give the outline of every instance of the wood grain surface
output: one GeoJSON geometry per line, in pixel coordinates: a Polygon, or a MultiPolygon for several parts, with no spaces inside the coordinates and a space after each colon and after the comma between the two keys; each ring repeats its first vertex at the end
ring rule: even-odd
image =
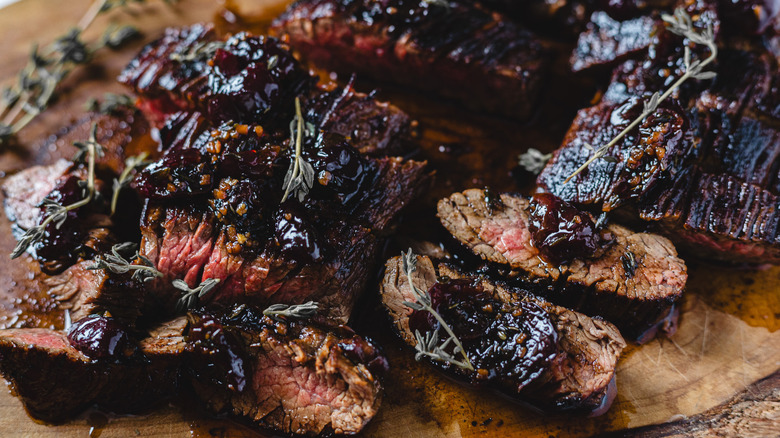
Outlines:
{"type": "MultiPolygon", "coordinates": [[[[392,365],[382,410],[362,435],[372,437],[585,436],[609,432],[644,434],[650,429],[629,432],[625,429],[673,422],[655,430],[662,435],[692,431],[691,425],[712,424],[714,416],[696,416],[715,408],[719,414],[749,415],[755,411],[737,409],[739,401],[727,403],[759,380],[777,373],[780,363],[780,267],[744,268],[715,265],[686,258],[691,274],[677,334],[670,339],[658,339],[642,346],[629,346],[619,364],[617,374],[618,396],[610,412],[596,419],[540,415],[495,394],[476,391],[445,379],[429,368],[414,362],[412,355],[390,332],[388,323],[371,298],[377,291],[372,285],[353,323],[358,331],[371,336],[384,346],[392,365]]],[[[549,151],[556,147],[578,107],[586,105],[593,91],[566,77],[554,75],[538,116],[526,125],[458,111],[448,104],[382,85],[381,98],[393,101],[419,120],[422,130],[420,158],[428,159],[438,175],[436,185],[424,199],[412,205],[398,233],[420,239],[435,240],[442,235],[434,217],[435,200],[456,190],[487,185],[497,190],[516,190],[520,188],[510,174],[518,154],[530,146],[549,151]]],[[[186,400],[177,399],[142,416],[114,417],[91,411],[67,424],[54,426],[36,423],[27,416],[19,401],[7,391],[0,391],[0,436],[180,436],[255,436],[259,433],[231,421],[212,417],[186,400]]],[[[61,156],[70,157],[74,150],[69,142],[87,133],[82,126],[58,141],[53,136],[82,116],[86,100],[122,88],[112,80],[142,45],[140,41],[128,49],[97,56],[92,67],[75,72],[66,82],[61,98],[19,136],[19,145],[0,153],[2,177],[34,163],[48,163],[61,156]]],[[[89,1],[24,0],[0,11],[0,83],[11,81],[23,65],[33,42],[47,43],[67,30],[88,9],[89,1]]],[[[260,32],[285,1],[271,0],[228,5],[234,10],[250,11],[254,19],[241,21],[212,0],[183,0],[173,7],[154,1],[100,18],[86,34],[95,38],[108,22],[128,22],[142,28],[146,42],[159,35],[163,27],[216,20],[228,31],[246,27],[260,32]]],[[[0,326],[61,326],[61,316],[35,280],[40,275],[34,262],[22,259],[0,263],[0,326]]],[[[9,253],[14,244],[6,218],[0,218],[0,255],[9,253]]],[[[778,377],[762,381],[765,396],[753,401],[777,404],[778,377]]],[[[780,433],[777,411],[764,417],[765,431],[780,433]]],[[[366,92],[377,84],[358,82],[358,89],[366,92]]]]}

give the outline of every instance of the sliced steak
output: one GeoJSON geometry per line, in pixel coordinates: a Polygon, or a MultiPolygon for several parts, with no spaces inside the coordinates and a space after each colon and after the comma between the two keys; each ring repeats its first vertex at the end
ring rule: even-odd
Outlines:
{"type": "Polygon", "coordinates": [[[72,346],[65,332],[47,329],[9,329],[0,331],[0,373],[10,381],[16,394],[22,401],[29,414],[37,419],[49,422],[66,421],[94,403],[114,412],[142,412],[155,402],[174,395],[178,389],[180,363],[183,352],[183,344],[171,341],[169,330],[183,329],[182,320],[167,324],[168,329],[158,328],[152,337],[139,343],[139,350],[134,356],[118,361],[93,359],[72,346]]]}
{"type": "Polygon", "coordinates": [[[94,266],[96,262],[90,260],[80,262],[70,267],[60,274],[42,279],[43,284],[47,287],[47,293],[60,303],[58,307],[69,310],[71,320],[79,320],[91,314],[101,314],[107,311],[117,319],[132,327],[141,315],[147,293],[145,285],[131,278],[131,274],[118,274],[101,269],[89,269],[94,266]]]}
{"type": "MultiPolygon", "coordinates": [[[[553,305],[525,290],[505,287],[480,277],[465,275],[445,265],[435,266],[428,257],[415,256],[417,265],[411,276],[415,286],[422,291],[429,291],[435,306],[441,290],[445,291],[445,307],[458,310],[439,311],[463,341],[467,354],[477,370],[467,373],[447,362],[431,361],[434,365],[473,383],[494,388],[512,397],[545,410],[600,414],[608,409],[615,394],[614,379],[616,362],[626,344],[617,329],[608,322],[553,305]],[[508,372],[493,376],[484,366],[506,359],[507,350],[512,351],[512,342],[518,345],[525,344],[535,359],[524,364],[536,372],[532,375],[517,376],[508,372]],[[499,313],[502,324],[486,327],[481,319],[485,313],[499,313]],[[472,339],[484,340],[493,337],[491,348],[486,348],[472,339]],[[478,297],[476,303],[466,297],[478,297]],[[548,326],[552,333],[543,332],[548,326]],[[534,321],[530,326],[525,321],[534,321]]],[[[420,311],[414,311],[403,302],[416,302],[400,256],[387,261],[385,276],[381,286],[382,301],[389,312],[401,337],[410,345],[417,345],[414,332],[419,327],[420,311]]]]}
{"type": "Polygon", "coordinates": [[[546,67],[546,56],[540,44],[530,32],[499,14],[489,12],[473,2],[450,1],[444,6],[437,2],[385,1],[300,0],[294,3],[274,23],[272,29],[275,33],[289,39],[290,44],[306,58],[318,64],[342,72],[359,72],[380,80],[403,84],[458,100],[462,104],[477,110],[486,110],[514,118],[530,117],[546,67]]]}
{"type": "Polygon", "coordinates": [[[208,45],[218,40],[212,25],[196,24],[189,27],[175,28],[167,28],[162,37],[146,46],[130,63],[119,76],[118,81],[130,86],[144,99],[138,104],[152,123],[159,126],[167,114],[183,110],[193,109],[196,101],[208,91],[208,79],[205,60],[215,51],[210,48],[216,48],[216,44],[208,45]],[[173,61],[172,57],[182,57],[183,61],[173,61]]]}
{"type": "MultiPolygon", "coordinates": [[[[209,89],[197,96],[199,112],[178,112],[168,116],[160,134],[162,157],[140,172],[133,185],[147,201],[143,214],[141,251],[165,277],[154,281],[148,306],[170,312],[181,303],[182,292],[172,287],[172,280],[183,280],[192,289],[207,281],[220,280],[210,293],[197,297],[202,305],[245,303],[260,306],[277,303],[298,304],[315,299],[326,307],[329,318],[346,323],[356,298],[365,286],[381,241],[404,206],[425,188],[430,176],[422,163],[384,155],[398,149],[412,123],[402,112],[354,92],[351,86],[328,90],[307,88],[308,81],[297,80],[305,73],[281,43],[274,39],[239,34],[227,40],[210,58],[193,61],[209,64],[203,67],[211,82],[212,75],[255,79],[245,83],[246,91],[209,89]],[[298,149],[302,160],[312,166],[307,194],[286,193],[284,185],[285,172],[293,166],[298,149]],[[298,115],[283,122],[265,113],[276,111],[280,117],[299,104],[304,132],[299,140],[291,133],[298,115]],[[277,89],[263,102],[247,101],[244,92],[277,89]],[[220,122],[225,114],[257,118],[250,124],[220,122]],[[236,65],[228,73],[228,58],[236,65]]],[[[129,81],[143,76],[133,63],[127,70],[129,81]]],[[[173,58],[157,59],[160,64],[183,64],[173,58]]]]}
{"type": "Polygon", "coordinates": [[[572,71],[577,72],[599,67],[612,66],[628,57],[633,57],[647,50],[647,48],[657,40],[657,28],[660,24],[659,20],[647,16],[621,21],[613,19],[607,12],[599,11],[593,13],[585,31],[580,34],[575,48],[571,56],[570,61],[572,71]]]}
{"type": "Polygon", "coordinates": [[[375,415],[381,402],[381,375],[386,371],[387,363],[376,347],[346,327],[330,328],[293,320],[280,319],[274,320],[250,309],[244,309],[218,318],[202,314],[197,316],[188,336],[191,354],[192,381],[196,391],[211,409],[243,417],[256,424],[282,433],[311,436],[330,433],[351,434],[359,432],[375,415]]]}
{"type": "Polygon", "coordinates": [[[687,268],[668,239],[650,233],[635,233],[619,225],[608,225],[604,232],[610,235],[611,245],[564,263],[552,262],[540,252],[540,244],[533,242],[532,232],[529,228],[530,200],[515,195],[501,194],[491,203],[484,190],[472,189],[440,200],[438,204],[438,215],[445,228],[460,242],[485,261],[509,268],[508,278],[536,284],[534,290],[554,302],[593,316],[598,315],[616,324],[627,338],[638,339],[649,329],[669,316],[675,302],[681,297],[687,278],[687,268]]]}
{"type": "Polygon", "coordinates": [[[54,189],[58,179],[66,173],[73,163],[61,158],[53,164],[47,165],[32,166],[6,178],[2,185],[5,211],[8,218],[14,225],[14,233],[19,234],[26,230],[38,225],[40,213],[39,205],[54,189]]]}
{"type": "Polygon", "coordinates": [[[774,85],[778,80],[777,62],[764,48],[754,47],[750,50],[725,47],[719,50],[716,77],[711,83],[689,82],[606,154],[617,160],[597,160],[566,184],[565,179],[593,154],[586,144],[596,147],[607,143],[641,113],[642,101],[636,94],[646,96],[665,87],[659,72],[665,71],[678,78],[684,71],[679,38],[654,46],[652,59],[644,62],[627,61],[614,71],[612,81],[600,103],[579,112],[563,142],[537,180],[539,188],[566,200],[595,210],[612,211],[625,220],[650,222],[652,229],[665,234],[682,250],[709,258],[744,263],[779,263],[780,233],[775,215],[778,205],[780,154],[780,121],[774,111],[774,85]],[[742,65],[738,73],[732,65],[742,65]]]}
{"type": "Polygon", "coordinates": [[[351,144],[363,153],[379,156],[409,151],[412,120],[408,116],[393,105],[376,101],[373,96],[356,92],[349,83],[345,88],[330,86],[316,87],[314,78],[294,60],[287,50],[287,46],[272,38],[254,37],[241,33],[225,41],[218,41],[211,26],[197,24],[190,27],[167,29],[163,37],[149,44],[125,69],[118,79],[141,96],[139,106],[158,127],[164,125],[169,116],[180,111],[203,113],[215,127],[224,120],[260,124],[267,130],[275,123],[281,121],[284,128],[292,117],[290,95],[301,94],[306,120],[330,131],[351,138],[351,144]],[[272,87],[267,95],[263,84],[270,82],[283,83],[281,87],[272,87]],[[270,112],[271,106],[283,101],[288,103],[270,112]],[[287,90],[285,96],[277,95],[280,89],[287,90]]]}
{"type": "MultiPolygon", "coordinates": [[[[134,230],[140,208],[134,194],[124,191],[118,198],[116,215],[111,214],[110,205],[113,194],[112,181],[124,170],[126,155],[153,152],[147,123],[139,113],[131,108],[117,108],[113,114],[90,114],[65,129],[41,147],[47,150],[65,150],[71,143],[87,141],[94,125],[96,140],[102,147],[95,159],[95,185],[96,195],[90,203],[69,211],[61,224],[54,222],[48,224],[43,235],[28,247],[28,251],[40,264],[43,271],[49,274],[59,273],[80,260],[89,259],[107,250],[119,240],[133,240],[137,234],[134,230]]],[[[82,186],[87,177],[88,164],[71,162],[60,159],[52,164],[25,169],[7,178],[2,186],[6,214],[13,223],[12,232],[20,240],[25,232],[43,222],[51,213],[44,208],[43,201],[51,201],[63,207],[84,200],[86,192],[82,186]]]]}

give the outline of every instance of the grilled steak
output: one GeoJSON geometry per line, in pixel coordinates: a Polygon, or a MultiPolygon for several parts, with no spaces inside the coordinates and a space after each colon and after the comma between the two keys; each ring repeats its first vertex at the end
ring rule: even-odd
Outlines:
{"type": "Polygon", "coordinates": [[[572,71],[577,72],[603,66],[613,66],[617,62],[644,52],[656,39],[656,27],[659,26],[659,21],[647,16],[621,21],[614,20],[607,12],[599,11],[593,13],[585,31],[579,34],[577,43],[570,60],[572,71]]]}
{"type": "Polygon", "coordinates": [[[0,372],[9,380],[32,416],[51,423],[67,420],[93,404],[115,412],[142,412],[156,401],[175,395],[181,386],[191,383],[206,404],[214,410],[244,416],[262,426],[286,433],[315,435],[325,432],[355,434],[375,415],[381,400],[381,384],[377,379],[387,370],[386,360],[373,345],[345,327],[330,328],[296,321],[273,320],[244,306],[222,314],[221,320],[203,312],[191,317],[191,326],[183,316],[159,325],[140,341],[134,342],[113,318],[91,315],[75,323],[68,332],[45,329],[12,329],[0,331],[0,372]]]}
{"type": "MultiPolygon", "coordinates": [[[[96,158],[95,179],[96,199],[84,206],[70,211],[62,223],[54,221],[47,226],[41,239],[30,246],[29,251],[39,262],[43,271],[49,274],[59,273],[80,260],[93,258],[97,254],[104,252],[119,239],[132,239],[138,234],[131,230],[137,222],[136,201],[133,194],[121,193],[115,217],[110,214],[110,203],[113,193],[112,180],[124,170],[125,155],[148,152],[151,144],[147,134],[148,125],[133,109],[119,108],[112,114],[90,114],[71,126],[44,148],[74,141],[86,141],[94,124],[96,128],[96,139],[103,146],[102,151],[96,158]]],[[[8,177],[2,185],[6,215],[13,224],[12,231],[19,240],[27,230],[43,222],[52,213],[43,204],[50,201],[63,206],[81,201],[86,195],[81,185],[87,178],[87,165],[83,163],[73,163],[60,159],[52,164],[31,167],[8,177]]]]}
{"type": "Polygon", "coordinates": [[[473,2],[449,1],[445,7],[439,3],[401,0],[383,1],[302,0],[296,2],[273,23],[273,31],[289,39],[290,44],[305,57],[318,64],[343,72],[359,72],[384,81],[400,83],[458,100],[460,104],[479,110],[486,110],[514,118],[524,118],[530,116],[546,66],[544,51],[531,33],[497,13],[491,13],[473,2]]]}
{"type": "Polygon", "coordinates": [[[626,20],[634,18],[647,11],[668,8],[675,4],[675,0],[645,0],[641,1],[627,0],[528,0],[520,2],[513,0],[483,0],[486,5],[508,13],[513,17],[523,22],[541,33],[552,37],[573,36],[587,29],[591,25],[585,26],[589,19],[595,19],[591,14],[604,13],[617,20],[626,20]]]}
{"type": "Polygon", "coordinates": [[[261,123],[266,129],[271,107],[267,103],[285,100],[277,95],[279,87],[272,87],[268,96],[262,85],[267,82],[278,83],[287,89],[287,104],[273,111],[275,120],[291,118],[292,101],[288,96],[300,94],[304,104],[306,120],[332,132],[351,138],[353,146],[363,153],[376,156],[397,154],[408,151],[411,119],[407,115],[390,104],[378,102],[371,96],[356,92],[350,83],[344,88],[329,86],[316,87],[314,79],[288,53],[285,45],[271,38],[251,37],[243,33],[235,36],[224,42],[218,40],[211,26],[198,24],[188,27],[167,29],[163,37],[149,44],[125,69],[118,79],[140,95],[139,106],[158,127],[164,125],[169,116],[181,111],[185,114],[195,112],[206,114],[211,123],[216,125],[227,120],[261,123]],[[239,63],[238,72],[229,71],[231,76],[242,80],[234,89],[219,88],[218,84],[225,79],[225,70],[236,57],[250,59],[239,63]],[[267,68],[273,58],[273,69],[267,68]]]}
{"type": "MultiPolygon", "coordinates": [[[[780,187],[778,168],[780,125],[776,108],[777,61],[761,46],[750,49],[722,47],[719,51],[715,79],[710,82],[690,80],[605,155],[617,158],[617,162],[598,160],[565,185],[563,181],[593,154],[584,144],[598,146],[607,143],[641,113],[643,100],[653,92],[665,89],[664,77],[679,77],[684,73],[682,41],[665,31],[649,53],[651,58],[641,63],[629,59],[614,70],[610,85],[599,103],[579,112],[563,142],[537,181],[540,188],[568,201],[604,211],[613,211],[625,220],[650,222],[656,230],[667,235],[683,250],[706,257],[743,263],[777,263],[780,259],[780,225],[777,194],[780,187]],[[733,70],[733,65],[741,65],[740,71],[733,70]]],[[[720,23],[714,7],[700,14],[705,19],[720,23]]],[[[723,35],[733,31],[733,22],[726,20],[720,28],[723,35]]]]}
{"type": "Polygon", "coordinates": [[[151,337],[138,344],[138,351],[132,356],[116,361],[112,358],[94,359],[73,346],[65,332],[47,329],[9,329],[0,331],[0,371],[11,383],[30,415],[37,419],[52,422],[64,421],[76,415],[94,403],[114,412],[139,412],[149,408],[154,402],[174,395],[178,389],[180,363],[184,345],[171,336],[171,332],[184,327],[181,319],[155,329],[151,337]]]}
{"type": "Polygon", "coordinates": [[[227,316],[197,315],[188,336],[191,354],[192,381],[196,391],[211,409],[244,417],[256,424],[287,434],[316,435],[325,433],[352,434],[359,432],[376,413],[381,401],[381,384],[378,379],[386,370],[386,360],[373,345],[345,327],[331,328],[282,318],[275,320],[244,308],[227,316]]]}
{"type": "Polygon", "coordinates": [[[147,307],[173,310],[182,292],[171,287],[171,279],[182,279],[192,288],[208,280],[219,279],[219,287],[199,298],[202,304],[243,302],[261,306],[277,303],[320,302],[331,317],[345,323],[357,296],[365,286],[379,243],[404,205],[422,189],[428,176],[423,163],[385,156],[393,151],[406,151],[405,138],[410,132],[411,120],[397,109],[355,92],[352,87],[321,89],[278,40],[239,34],[223,42],[213,40],[209,30],[196,26],[188,30],[171,31],[162,39],[150,45],[125,71],[122,78],[147,99],[165,99],[176,103],[156,105],[186,110],[167,114],[159,135],[164,156],[141,172],[133,185],[147,201],[143,214],[141,254],[151,260],[165,276],[154,283],[147,307]],[[311,189],[304,197],[291,192],[285,202],[284,172],[291,167],[298,147],[305,162],[312,165],[311,189]],[[194,82],[187,74],[194,72],[209,79],[186,95],[167,90],[164,72],[194,82]],[[304,130],[300,142],[291,132],[292,108],[299,102],[304,130]],[[201,50],[212,42],[213,50],[183,59],[169,54],[201,50]],[[214,85],[227,78],[243,78],[241,89],[214,85]],[[226,120],[253,120],[249,123],[222,122],[226,120]],[[191,63],[198,69],[187,70],[191,63]]]}
{"type": "MultiPolygon", "coordinates": [[[[535,239],[530,200],[514,195],[502,194],[491,203],[484,190],[472,189],[441,200],[438,205],[438,215],[445,228],[459,241],[484,260],[509,269],[505,277],[517,280],[553,302],[593,316],[601,316],[617,325],[625,337],[631,339],[648,340],[643,334],[667,318],[682,294],[687,278],[687,266],[677,255],[675,248],[667,238],[647,233],[635,233],[619,225],[608,225],[602,232],[608,240],[585,250],[582,255],[563,261],[551,260],[541,239],[535,239]]],[[[581,211],[572,223],[592,220],[588,214],[581,211]]],[[[559,242],[566,235],[560,232],[551,237],[559,242]]],[[[560,224],[562,230],[570,225],[560,224]]]]}
{"type": "Polygon", "coordinates": [[[91,314],[101,314],[108,311],[117,319],[129,326],[133,326],[142,315],[142,311],[147,293],[145,285],[133,279],[130,274],[118,274],[102,269],[89,269],[95,265],[94,261],[89,260],[80,262],[70,267],[60,274],[42,279],[43,284],[48,288],[47,293],[60,303],[59,308],[68,309],[71,320],[79,320],[91,314]]]}
{"type": "MultiPolygon", "coordinates": [[[[467,371],[448,362],[431,361],[434,365],[476,385],[494,388],[510,396],[545,410],[601,414],[608,408],[615,394],[614,380],[615,366],[625,342],[616,328],[610,323],[556,306],[521,289],[508,288],[480,277],[465,275],[446,265],[435,267],[429,258],[415,255],[417,267],[410,275],[415,286],[423,291],[429,291],[433,304],[461,341],[475,370],[467,371]]],[[[400,257],[387,261],[385,276],[381,286],[382,301],[389,312],[401,337],[410,345],[416,345],[415,331],[433,331],[437,326],[423,311],[414,311],[403,302],[416,302],[400,257]]],[[[439,335],[444,338],[444,332],[439,329],[439,335]]]]}

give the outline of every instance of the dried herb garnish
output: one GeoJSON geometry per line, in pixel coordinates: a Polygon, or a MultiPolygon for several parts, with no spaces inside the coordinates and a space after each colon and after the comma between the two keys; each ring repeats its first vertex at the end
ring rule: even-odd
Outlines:
{"type": "Polygon", "coordinates": [[[147,165],[151,162],[145,160],[148,156],[148,152],[142,152],[141,154],[129,157],[125,160],[125,166],[121,174],[113,182],[113,191],[111,203],[111,215],[115,214],[120,191],[129,185],[133,178],[133,172],[136,168],[147,165]]]}
{"type": "Polygon", "coordinates": [[[138,281],[147,282],[157,278],[163,277],[163,273],[156,269],[151,261],[137,251],[137,245],[131,242],[117,244],[112,246],[111,250],[111,254],[106,254],[96,257],[95,264],[87,268],[92,270],[99,269],[104,269],[119,274],[124,274],[133,271],[132,278],[138,281]],[[131,254],[135,253],[129,260],[122,254],[131,254]],[[142,264],[132,264],[131,261],[138,259],[142,264]]]}
{"type": "Polygon", "coordinates": [[[177,311],[181,312],[192,309],[198,304],[199,300],[211,291],[221,280],[217,278],[212,278],[205,280],[194,288],[189,288],[188,284],[184,281],[179,279],[172,280],[173,287],[183,292],[182,296],[178,301],[176,305],[177,311]]]}
{"type": "Polygon", "coordinates": [[[134,102],[133,98],[125,94],[105,93],[102,101],[93,98],[88,101],[86,105],[87,110],[106,115],[116,114],[125,109],[134,108],[134,102]]]}
{"type": "Polygon", "coordinates": [[[544,154],[536,148],[529,148],[526,152],[518,156],[518,165],[525,170],[534,174],[538,174],[543,170],[547,163],[552,158],[552,153],[544,154]]]}
{"type": "Polygon", "coordinates": [[[305,319],[316,315],[319,309],[319,303],[312,301],[295,305],[275,304],[270,306],[263,311],[264,315],[276,320],[280,320],[279,316],[298,319],[305,319]]]}
{"type": "Polygon", "coordinates": [[[17,83],[3,90],[0,99],[0,145],[7,143],[11,138],[28,124],[39,114],[46,109],[54,97],[57,87],[72,70],[89,62],[96,51],[104,47],[117,49],[140,34],[133,26],[110,26],[98,40],[90,44],[82,40],[83,33],[93,22],[100,13],[132,3],[143,3],[145,0],[126,0],[122,1],[100,0],[93,3],[74,29],[59,38],[42,50],[35,44],[32,48],[27,64],[18,75],[17,83]]]}
{"type": "Polygon", "coordinates": [[[628,278],[632,278],[635,274],[635,272],[638,266],[634,253],[630,251],[626,251],[621,257],[621,261],[625,272],[628,278]]]}
{"type": "Polygon", "coordinates": [[[404,305],[414,310],[429,312],[441,325],[432,332],[427,332],[423,335],[415,329],[416,351],[415,359],[419,361],[423,357],[428,357],[434,360],[445,362],[473,372],[474,369],[460,341],[438,312],[432,306],[432,300],[428,292],[420,290],[413,283],[412,274],[416,269],[416,257],[411,248],[406,253],[402,252],[403,269],[417,301],[413,302],[404,301],[404,305]],[[447,333],[448,337],[443,343],[439,344],[439,331],[442,327],[447,333]],[[454,346],[452,354],[446,351],[451,342],[454,346]],[[462,360],[455,359],[458,354],[462,356],[462,360]]]}
{"type": "Polygon", "coordinates": [[[33,244],[43,238],[46,227],[53,222],[58,230],[64,223],[70,211],[75,210],[90,203],[95,197],[95,164],[96,156],[102,153],[102,147],[96,140],[96,133],[97,125],[93,125],[89,140],[85,142],[79,142],[73,143],[80,149],[73,161],[80,162],[86,160],[87,168],[87,178],[84,185],[86,193],[83,199],[72,204],[64,206],[48,198],[43,199],[41,206],[45,218],[40,224],[27,230],[19,240],[11,255],[12,259],[19,257],[33,244]]]}
{"type": "Polygon", "coordinates": [[[436,6],[443,7],[449,9],[450,9],[451,6],[448,0],[424,0],[422,1],[430,6],[436,6]]]}
{"type": "Polygon", "coordinates": [[[171,53],[169,59],[179,62],[185,62],[204,61],[212,58],[218,49],[224,48],[226,42],[220,41],[212,41],[210,42],[199,42],[184,53],[171,53]]]}
{"type": "MultiPolygon", "coordinates": [[[[689,46],[684,46],[684,64],[686,69],[685,73],[662,94],[656,92],[645,102],[642,113],[629,125],[607,144],[596,149],[593,156],[564,180],[565,184],[599,158],[616,161],[615,157],[605,157],[606,152],[657,109],[658,105],[666,99],[681,85],[689,79],[705,80],[714,78],[716,74],[711,71],[703,71],[704,67],[708,65],[716,59],[718,51],[715,41],[715,35],[710,23],[706,29],[699,31],[694,27],[692,19],[683,8],[676,8],[674,15],[663,14],[662,18],[667,24],[667,29],[671,32],[686,38],[693,43],[706,46],[711,54],[704,61],[696,60],[692,61],[689,46]]],[[[584,144],[587,148],[594,149],[590,144],[584,144]]]]}
{"type": "Polygon", "coordinates": [[[291,144],[295,144],[295,156],[285,176],[283,186],[285,190],[282,200],[283,203],[291,193],[301,201],[303,200],[313,186],[315,173],[312,165],[302,158],[303,135],[310,136],[314,134],[314,125],[310,123],[305,123],[301,111],[300,99],[296,96],[295,103],[296,114],[290,124],[291,144]]]}

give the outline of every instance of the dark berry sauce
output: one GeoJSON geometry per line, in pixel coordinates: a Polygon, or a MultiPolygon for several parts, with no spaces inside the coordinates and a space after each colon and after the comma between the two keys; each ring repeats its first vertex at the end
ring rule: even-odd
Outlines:
{"type": "Polygon", "coordinates": [[[68,338],[71,345],[92,359],[113,359],[117,360],[132,354],[133,348],[126,330],[118,321],[113,318],[97,315],[90,315],[71,325],[68,331],[68,338]]]}
{"type": "Polygon", "coordinates": [[[319,233],[314,224],[310,222],[309,216],[303,206],[295,200],[289,199],[282,204],[276,216],[275,222],[274,239],[278,252],[289,259],[304,263],[319,262],[323,256],[319,233]]]}
{"type": "MultiPolygon", "coordinates": [[[[548,366],[557,353],[557,333],[547,313],[533,303],[522,301],[511,305],[499,302],[475,284],[476,280],[460,279],[432,285],[430,292],[433,307],[450,327],[463,345],[475,371],[468,376],[475,385],[497,380],[511,383],[512,387],[519,390],[537,378],[548,366]]],[[[431,313],[423,310],[411,312],[409,323],[410,329],[423,333],[435,330],[440,325],[431,313]]],[[[443,329],[439,329],[440,339],[444,340],[447,336],[443,329]]]]}
{"type": "Polygon", "coordinates": [[[550,194],[535,194],[530,204],[529,226],[532,242],[546,260],[554,264],[560,264],[569,262],[575,259],[590,257],[605,243],[590,216],[572,205],[550,194]]]}
{"type": "Polygon", "coordinates": [[[208,114],[215,119],[223,121],[230,120],[241,123],[259,123],[263,124],[283,120],[289,121],[294,97],[300,94],[311,81],[311,76],[301,66],[288,50],[277,39],[240,33],[227,40],[224,48],[218,49],[211,61],[212,65],[208,78],[210,93],[207,106],[208,114]]]}
{"type": "Polygon", "coordinates": [[[210,383],[239,393],[245,389],[247,382],[247,368],[246,353],[242,344],[236,335],[227,329],[215,318],[209,315],[204,315],[195,323],[191,327],[188,333],[188,341],[194,354],[199,356],[203,359],[194,360],[191,367],[197,379],[205,384],[210,383]]]}
{"type": "Polygon", "coordinates": [[[308,147],[304,156],[312,165],[315,170],[315,185],[319,188],[318,192],[334,196],[343,206],[352,207],[361,201],[368,190],[368,186],[374,174],[373,168],[367,160],[361,156],[359,152],[348,144],[344,138],[338,135],[320,135],[314,147],[308,147]]]}

